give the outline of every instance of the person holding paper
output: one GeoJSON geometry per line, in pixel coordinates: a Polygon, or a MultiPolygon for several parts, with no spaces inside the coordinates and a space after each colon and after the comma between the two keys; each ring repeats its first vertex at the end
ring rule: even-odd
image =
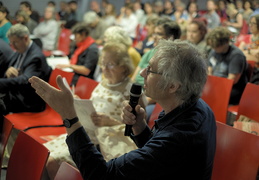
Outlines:
{"type": "MultiPolygon", "coordinates": [[[[104,77],[104,79],[100,82],[92,93],[90,100],[91,100],[96,112],[93,113],[87,117],[82,117],[82,122],[93,143],[99,146],[100,150],[106,161],[119,156],[137,148],[135,144],[129,137],[124,136],[125,125],[122,121],[121,115],[122,109],[122,102],[125,100],[129,100],[130,90],[132,84],[128,76],[133,70],[133,66],[130,57],[129,58],[127,47],[121,43],[111,42],[110,43],[106,43],[102,50],[99,64],[102,70],[104,77]],[[92,122],[95,127],[92,127],[92,122]]],[[[50,179],[54,178],[57,170],[62,161],[65,161],[75,165],[70,155],[67,147],[65,141],[67,134],[64,134],[51,141],[44,144],[51,152],[47,165],[47,169],[50,179]]],[[[76,99],[74,101],[76,108],[77,114],[81,117],[79,112],[83,110],[85,111],[89,111],[90,107],[83,107],[79,104],[80,100],[76,99]]],[[[143,96],[139,103],[144,107],[143,96]]]]}
{"type": "Polygon", "coordinates": [[[52,87],[47,83],[36,77],[30,79],[31,85],[35,88],[37,93],[53,108],[60,114],[64,121],[71,125],[66,128],[68,135],[66,141],[71,155],[84,179],[93,180],[130,180],[185,179],[200,179],[207,180],[211,179],[214,158],[216,146],[216,122],[212,111],[209,107],[200,97],[203,88],[207,78],[207,67],[205,58],[201,55],[199,50],[193,45],[185,41],[160,40],[154,56],[149,62],[149,66],[144,69],[141,73],[144,79],[144,93],[161,105],[164,110],[160,113],[159,118],[155,123],[153,130],[149,129],[144,118],[145,114],[144,109],[137,105],[135,109],[136,111],[136,116],[131,113],[132,107],[125,101],[122,115],[123,121],[127,124],[132,125],[133,132],[131,136],[139,148],[107,162],[106,162],[103,157],[90,140],[81,123],[82,119],[78,120],[75,108],[73,105],[73,97],[69,89],[65,87],[60,76],[56,80],[61,90],[60,91],[52,87]]]}
{"type": "Polygon", "coordinates": [[[61,68],[59,69],[67,68],[71,68],[74,72],[75,74],[72,80],[72,85],[76,85],[79,76],[84,76],[93,79],[93,77],[96,67],[98,61],[99,55],[98,51],[99,51],[94,39],[90,36],[89,35],[89,27],[83,23],[78,23],[73,27],[72,32],[74,34],[75,38],[76,47],[70,59],[70,64],[60,64],[56,65],[56,68],[61,68]]]}

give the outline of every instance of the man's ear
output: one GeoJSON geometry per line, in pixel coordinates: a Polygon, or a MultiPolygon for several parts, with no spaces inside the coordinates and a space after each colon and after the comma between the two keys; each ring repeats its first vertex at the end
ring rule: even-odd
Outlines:
{"type": "Polygon", "coordinates": [[[180,84],[178,83],[174,83],[170,85],[169,88],[169,93],[174,93],[180,88],[180,84]]]}
{"type": "Polygon", "coordinates": [[[27,35],[25,35],[24,38],[27,43],[28,39],[29,39],[31,38],[27,35]]]}

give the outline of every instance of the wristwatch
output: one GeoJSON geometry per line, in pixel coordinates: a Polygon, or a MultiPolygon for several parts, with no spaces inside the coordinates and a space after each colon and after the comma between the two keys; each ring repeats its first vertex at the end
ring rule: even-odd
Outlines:
{"type": "Polygon", "coordinates": [[[76,117],[72,119],[65,119],[64,118],[63,123],[66,128],[70,128],[71,126],[79,121],[78,117],[76,117]]]}

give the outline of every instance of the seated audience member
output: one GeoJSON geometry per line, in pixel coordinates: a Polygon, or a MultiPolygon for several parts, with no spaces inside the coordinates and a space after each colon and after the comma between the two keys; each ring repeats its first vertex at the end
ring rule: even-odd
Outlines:
{"type": "Polygon", "coordinates": [[[7,33],[10,43],[16,51],[14,55],[10,58],[10,62],[4,76],[0,78],[0,93],[4,96],[4,100],[6,107],[6,113],[13,112],[39,112],[45,110],[45,103],[42,99],[38,97],[33,88],[27,82],[29,78],[33,76],[37,76],[47,81],[48,81],[51,71],[51,67],[47,63],[45,57],[42,53],[41,49],[34,43],[30,40],[29,36],[30,34],[28,29],[25,25],[17,24],[11,27],[7,33]]]}
{"type": "Polygon", "coordinates": [[[149,16],[147,19],[145,27],[147,31],[147,37],[143,40],[145,41],[140,41],[135,45],[135,49],[139,52],[141,56],[145,53],[149,51],[152,47],[153,49],[154,39],[153,34],[155,25],[157,22],[159,18],[157,15],[153,15],[155,16],[149,16]]]}
{"type": "Polygon", "coordinates": [[[244,7],[243,2],[242,0],[236,0],[235,3],[236,9],[237,9],[239,13],[243,14],[244,11],[244,7]]]}
{"type": "Polygon", "coordinates": [[[162,14],[160,15],[162,16],[166,16],[170,17],[173,16],[174,12],[175,12],[174,3],[170,0],[165,0],[164,5],[164,9],[162,14]]]}
{"type": "Polygon", "coordinates": [[[67,19],[67,21],[65,25],[65,28],[71,29],[75,24],[82,21],[82,19],[83,15],[80,12],[78,8],[78,6],[77,1],[73,0],[68,2],[69,10],[69,15],[67,19]]]}
{"type": "Polygon", "coordinates": [[[91,11],[93,11],[100,17],[104,16],[103,15],[98,1],[93,0],[92,2],[91,0],[90,7],[91,11]]]}
{"type": "Polygon", "coordinates": [[[253,3],[253,8],[254,10],[252,14],[250,15],[253,16],[257,14],[259,14],[259,0],[254,0],[253,3]]]}
{"type": "Polygon", "coordinates": [[[197,18],[200,18],[201,16],[198,11],[198,4],[195,2],[190,2],[187,6],[188,16],[188,20],[187,18],[188,23],[197,18]]]}
{"type": "Polygon", "coordinates": [[[252,16],[249,21],[249,29],[251,33],[251,37],[248,43],[247,43],[243,41],[240,42],[239,47],[241,50],[252,49],[258,49],[259,45],[259,14],[252,16]]]}
{"type": "Polygon", "coordinates": [[[145,13],[144,20],[145,18],[144,22],[146,22],[147,18],[150,16],[154,16],[154,15],[158,16],[159,15],[154,12],[154,7],[153,9],[152,3],[148,2],[145,2],[144,5],[144,9],[145,13]]]}
{"type": "Polygon", "coordinates": [[[193,19],[195,20],[191,21],[187,27],[187,40],[195,45],[202,51],[207,55],[209,54],[210,48],[207,44],[206,41],[205,37],[207,33],[207,27],[203,20],[201,19],[193,19]]]}
{"type": "Polygon", "coordinates": [[[19,10],[16,13],[16,20],[17,22],[22,24],[26,26],[29,30],[31,35],[32,33],[33,35],[33,31],[37,25],[37,22],[30,18],[28,14],[25,11],[19,10]]]}
{"type": "MultiPolygon", "coordinates": [[[[174,21],[169,18],[165,17],[160,17],[155,25],[153,36],[154,38],[154,42],[153,46],[155,47],[161,39],[170,39],[172,40],[179,39],[181,35],[181,30],[179,25],[174,21]]],[[[148,66],[149,62],[149,61],[153,56],[155,52],[155,49],[153,48],[142,56],[141,60],[136,68],[132,77],[132,81],[142,85],[144,85],[144,80],[142,76],[140,74],[141,70],[145,69],[148,66]]]]}
{"type": "Polygon", "coordinates": [[[54,15],[53,15],[55,20],[59,21],[60,20],[58,12],[56,12],[56,2],[52,1],[48,1],[47,3],[47,7],[52,7],[54,10],[54,15]]]}
{"type": "Polygon", "coordinates": [[[7,31],[9,30],[12,25],[10,21],[8,19],[9,12],[7,8],[3,6],[0,6],[0,39],[4,40],[5,42],[9,43],[9,41],[6,35],[7,31]]]}
{"type": "Polygon", "coordinates": [[[152,7],[153,5],[154,11],[158,16],[162,16],[164,12],[164,4],[162,0],[157,0],[153,3],[152,7]]]}
{"type": "Polygon", "coordinates": [[[47,4],[47,6],[54,7],[52,8],[56,9],[56,3],[53,1],[48,1],[47,4]]]}
{"type": "Polygon", "coordinates": [[[141,6],[141,3],[139,1],[135,1],[133,4],[133,11],[137,18],[138,22],[138,23],[140,26],[144,26],[146,22],[144,21],[146,21],[145,17],[145,13],[141,6]]]}
{"type": "Polygon", "coordinates": [[[63,119],[67,119],[71,126],[67,131],[68,135],[66,140],[71,156],[79,169],[84,179],[118,179],[122,180],[131,179],[167,179],[172,176],[176,179],[210,179],[212,174],[213,162],[215,153],[216,139],[216,130],[215,119],[213,113],[209,107],[200,97],[204,85],[207,77],[207,66],[205,60],[196,47],[189,43],[180,41],[161,40],[156,48],[158,48],[154,56],[150,61],[148,67],[143,70],[141,74],[145,79],[145,94],[159,103],[164,110],[160,114],[155,127],[152,132],[148,127],[144,118],[144,109],[138,105],[135,109],[136,115],[131,114],[132,108],[125,101],[122,116],[125,123],[132,125],[132,132],[131,137],[139,148],[107,162],[106,162],[101,154],[90,140],[86,132],[80,123],[83,119],[78,120],[73,103],[73,97],[71,92],[64,85],[60,76],[56,79],[61,89],[60,91],[50,86],[50,85],[36,77],[34,77],[29,80],[36,91],[43,99],[61,115],[63,119]]]}
{"type": "Polygon", "coordinates": [[[59,26],[57,22],[54,18],[55,12],[53,7],[48,7],[48,5],[45,9],[44,16],[44,21],[43,21],[34,29],[33,34],[36,37],[41,39],[43,45],[43,49],[46,50],[55,50],[56,43],[58,34],[59,26]]]}
{"type": "Polygon", "coordinates": [[[253,12],[253,9],[251,8],[252,6],[251,2],[248,0],[247,0],[244,2],[244,6],[243,19],[245,20],[246,24],[249,24],[249,20],[253,12]]]}
{"type": "Polygon", "coordinates": [[[186,7],[185,3],[181,2],[177,5],[176,5],[175,9],[176,7],[176,9],[173,15],[171,16],[172,20],[176,21],[179,25],[180,25],[186,22],[188,18],[188,12],[186,11],[186,7]]]}
{"type": "Polygon", "coordinates": [[[83,23],[78,23],[73,27],[72,31],[73,35],[74,33],[76,46],[74,51],[70,60],[70,64],[59,64],[55,67],[58,68],[71,68],[74,72],[75,74],[72,80],[72,85],[76,85],[79,76],[84,76],[93,79],[94,71],[95,71],[98,60],[99,55],[98,52],[98,48],[96,44],[94,39],[90,36],[89,35],[89,31],[88,26],[87,26],[83,23]]]}
{"type": "MultiPolygon", "coordinates": [[[[129,92],[132,84],[128,76],[133,71],[133,67],[125,45],[118,43],[107,43],[102,50],[102,54],[100,58],[100,63],[105,79],[99,83],[92,93],[90,100],[91,99],[96,112],[91,115],[92,121],[97,127],[96,131],[85,126],[85,129],[95,145],[99,145],[100,150],[106,161],[124,154],[137,148],[134,143],[128,136],[124,136],[124,130],[125,124],[123,123],[121,118],[122,104],[124,100],[128,100],[130,95],[129,92]]],[[[51,152],[51,154],[46,167],[51,180],[54,177],[62,161],[66,161],[75,166],[71,156],[65,143],[65,141],[67,134],[63,134],[57,138],[44,144],[51,152]]]]}
{"type": "Polygon", "coordinates": [[[8,66],[10,62],[11,57],[13,56],[14,52],[12,49],[9,44],[7,44],[4,40],[0,39],[0,48],[1,46],[0,51],[0,78],[4,77],[5,72],[8,67],[8,66]]]}
{"type": "Polygon", "coordinates": [[[131,58],[134,68],[136,68],[141,58],[140,54],[136,51],[136,49],[132,47],[132,40],[127,32],[122,28],[118,26],[112,26],[107,29],[104,34],[105,43],[112,42],[116,42],[124,44],[128,49],[128,52],[131,58]]]}
{"type": "Polygon", "coordinates": [[[105,21],[98,16],[95,11],[90,11],[86,13],[85,14],[83,18],[83,22],[87,24],[87,25],[90,29],[90,31],[89,35],[94,39],[95,39],[96,44],[101,45],[103,44],[104,33],[108,26],[105,21]]]}
{"type": "Polygon", "coordinates": [[[214,0],[208,0],[207,3],[207,12],[204,16],[205,20],[206,18],[208,23],[207,25],[208,31],[209,31],[221,25],[219,24],[221,23],[219,15],[216,12],[216,5],[214,0]]]}
{"type": "Polygon", "coordinates": [[[138,24],[138,20],[136,16],[133,11],[133,6],[130,2],[129,4],[126,4],[124,8],[123,6],[120,11],[120,14],[116,20],[116,25],[121,26],[129,35],[132,39],[135,39],[136,37],[136,29],[138,24]]]}
{"type": "Polygon", "coordinates": [[[236,35],[236,36],[240,34],[240,31],[243,26],[243,16],[236,8],[234,4],[228,4],[227,8],[228,20],[226,21],[224,21],[223,25],[227,26],[230,31],[235,35],[236,35]]]}
{"type": "Polygon", "coordinates": [[[70,11],[69,7],[67,2],[63,1],[60,1],[60,10],[58,11],[59,19],[62,21],[67,22],[67,21],[70,11]]]}
{"type": "Polygon", "coordinates": [[[40,16],[38,12],[32,9],[31,3],[28,1],[23,1],[21,2],[20,3],[20,10],[22,10],[26,12],[30,17],[32,19],[36,22],[39,23],[40,21],[40,16]]]}
{"type": "Polygon", "coordinates": [[[181,38],[179,39],[185,40],[186,38],[186,28],[188,24],[188,12],[186,11],[186,7],[185,3],[184,3],[180,1],[178,4],[176,2],[175,6],[176,10],[173,15],[172,17],[171,15],[172,20],[176,21],[180,27],[181,29],[181,38]]]}
{"type": "MultiPolygon", "coordinates": [[[[165,17],[161,17],[156,24],[155,27],[153,35],[154,37],[154,42],[153,46],[155,47],[161,39],[168,39],[172,40],[179,39],[181,36],[181,30],[179,25],[174,21],[169,18],[165,17]]],[[[147,67],[151,58],[152,58],[155,53],[155,49],[152,49],[146,53],[142,56],[141,60],[136,68],[132,77],[132,81],[142,85],[144,85],[144,80],[142,76],[141,75],[141,71],[147,67]]],[[[148,106],[146,107],[147,115],[147,120],[149,120],[149,118],[155,106],[155,101],[149,98],[148,99],[148,106]]]]}
{"type": "Polygon", "coordinates": [[[247,66],[246,57],[240,49],[234,45],[230,45],[230,40],[231,32],[227,28],[223,27],[218,27],[208,33],[206,41],[207,41],[207,44],[211,46],[212,50],[208,57],[209,65],[208,70],[208,74],[223,77],[234,80],[234,84],[232,90],[229,103],[232,104],[238,104],[242,94],[247,82],[247,78],[246,74],[247,66]]]}
{"type": "Polygon", "coordinates": [[[226,10],[227,12],[227,2],[224,0],[219,0],[217,4],[218,7],[216,11],[219,16],[220,20],[221,24],[222,23],[228,19],[228,16],[226,10]]]}
{"type": "Polygon", "coordinates": [[[116,19],[116,10],[114,5],[110,3],[108,3],[105,8],[104,10],[104,14],[102,18],[105,23],[106,23],[108,27],[115,25],[116,19]]]}

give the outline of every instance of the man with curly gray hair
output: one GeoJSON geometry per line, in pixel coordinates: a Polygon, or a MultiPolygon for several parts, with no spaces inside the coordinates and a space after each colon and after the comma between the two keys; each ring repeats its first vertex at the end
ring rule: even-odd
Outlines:
{"type": "Polygon", "coordinates": [[[155,54],[149,62],[149,65],[140,73],[144,78],[144,89],[145,94],[153,99],[162,106],[163,110],[156,121],[153,130],[149,128],[144,118],[145,114],[145,110],[138,105],[135,107],[136,115],[132,114],[132,109],[128,102],[123,103],[123,112],[122,117],[125,124],[132,125],[132,132],[131,137],[139,148],[117,158],[106,162],[98,151],[91,142],[87,134],[78,119],[73,104],[73,97],[69,89],[67,89],[63,83],[61,76],[57,77],[57,82],[61,90],[54,89],[50,85],[36,77],[31,78],[30,81],[36,92],[68,122],[67,130],[68,136],[66,141],[73,159],[80,171],[84,179],[100,179],[111,180],[118,179],[122,180],[139,179],[143,180],[164,179],[211,179],[213,163],[216,145],[216,122],[212,111],[209,107],[200,97],[204,85],[207,77],[207,68],[206,61],[194,45],[181,41],[161,40],[156,48],[155,54]]]}

